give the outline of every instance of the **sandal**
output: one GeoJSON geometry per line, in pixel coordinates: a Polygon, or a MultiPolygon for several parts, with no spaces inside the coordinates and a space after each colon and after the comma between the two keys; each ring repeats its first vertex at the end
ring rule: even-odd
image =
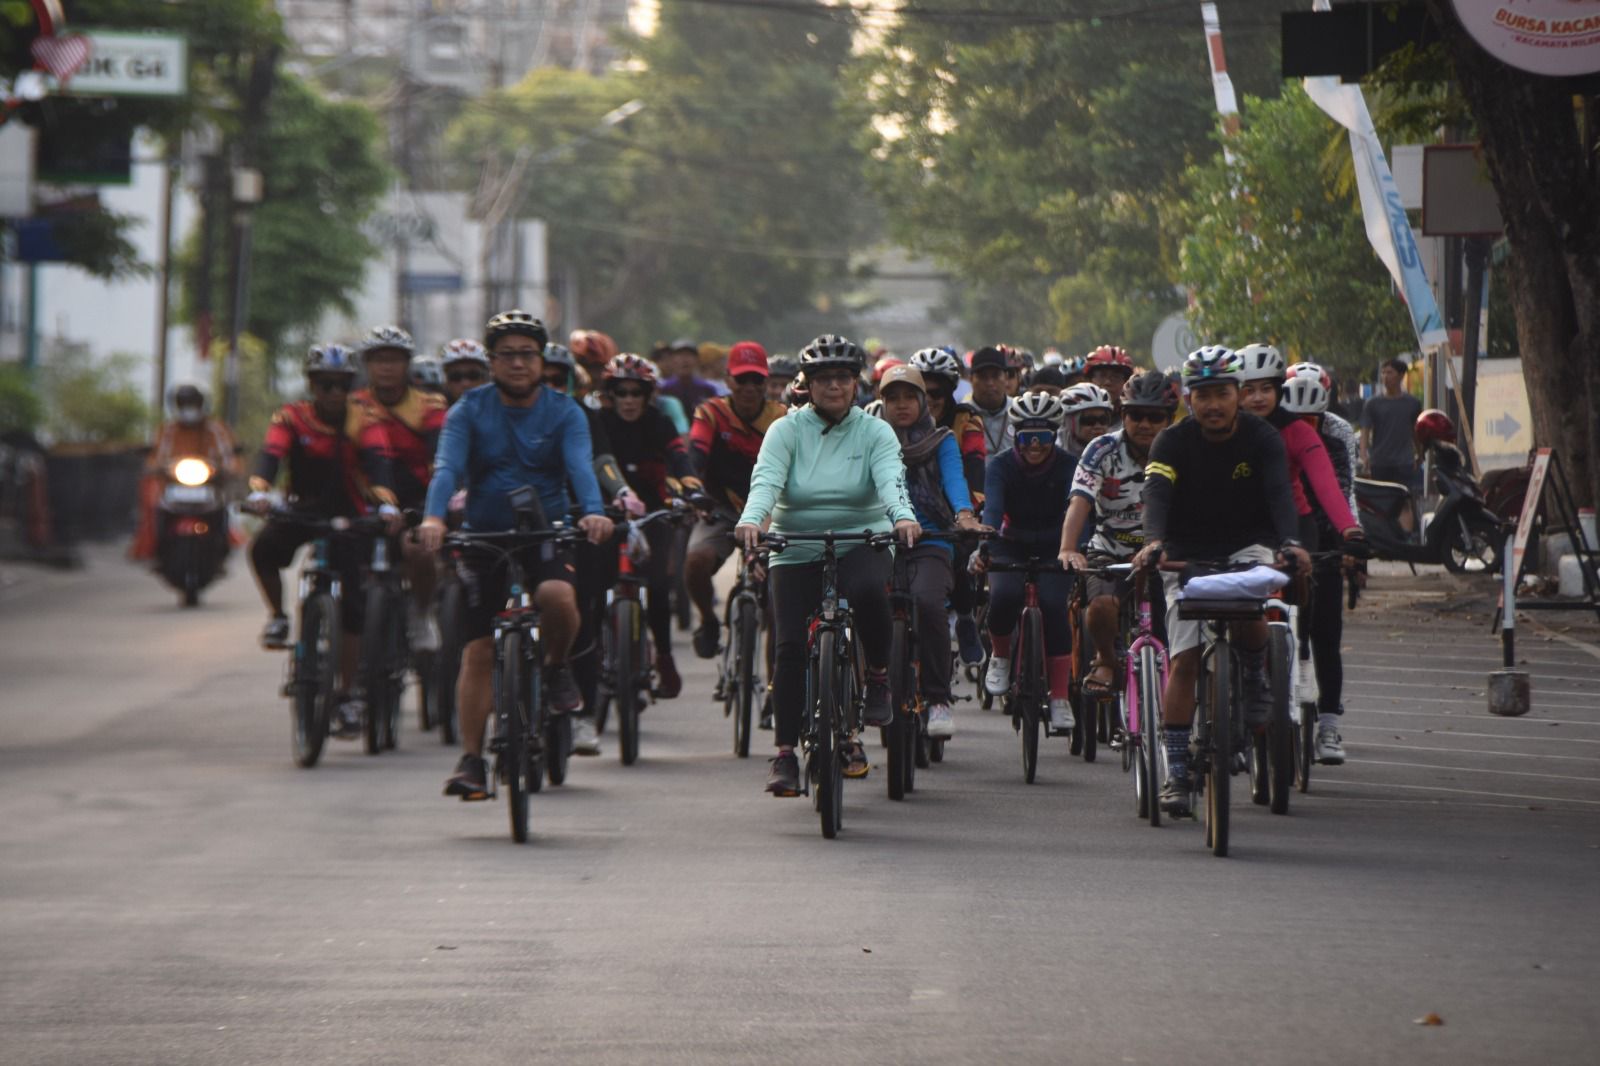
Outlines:
{"type": "Polygon", "coordinates": [[[1116,668],[1114,663],[1109,663],[1097,658],[1090,667],[1090,671],[1082,682],[1082,692],[1093,698],[1109,698],[1116,693],[1116,668]],[[1110,675],[1103,680],[1097,679],[1094,674],[1104,669],[1110,675]]]}

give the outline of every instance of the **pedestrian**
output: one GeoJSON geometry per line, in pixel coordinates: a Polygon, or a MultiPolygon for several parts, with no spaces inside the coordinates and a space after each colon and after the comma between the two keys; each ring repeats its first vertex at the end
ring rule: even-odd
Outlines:
{"type": "Polygon", "coordinates": [[[1362,462],[1372,479],[1404,484],[1414,496],[1421,494],[1422,487],[1413,444],[1413,427],[1422,410],[1421,402],[1404,389],[1408,367],[1404,360],[1397,357],[1384,362],[1380,372],[1381,393],[1370,398],[1363,406],[1360,418],[1362,462]]]}

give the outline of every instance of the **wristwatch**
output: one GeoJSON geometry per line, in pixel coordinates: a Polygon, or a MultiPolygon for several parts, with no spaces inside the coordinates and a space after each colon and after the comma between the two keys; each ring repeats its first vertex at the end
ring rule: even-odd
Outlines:
{"type": "Polygon", "coordinates": [[[1298,549],[1305,550],[1303,544],[1296,539],[1289,538],[1282,541],[1280,545],[1280,551],[1285,551],[1291,549],[1298,549]]]}

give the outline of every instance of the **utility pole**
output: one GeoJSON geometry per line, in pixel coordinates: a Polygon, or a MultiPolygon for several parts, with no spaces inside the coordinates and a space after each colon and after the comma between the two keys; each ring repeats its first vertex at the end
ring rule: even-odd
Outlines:
{"type": "Polygon", "coordinates": [[[163,164],[163,197],[160,224],[160,252],[158,293],[154,411],[161,412],[165,401],[168,377],[170,313],[171,305],[171,250],[173,225],[174,189],[180,164],[177,136],[168,136],[166,143],[163,164]]]}
{"type": "Polygon", "coordinates": [[[416,82],[411,67],[418,32],[417,5],[413,4],[408,8],[404,45],[401,51],[392,138],[392,152],[396,174],[396,213],[399,224],[395,228],[395,292],[396,324],[408,330],[413,329],[410,283],[410,269],[408,219],[399,220],[398,216],[401,210],[411,211],[414,166],[413,113],[416,82]]]}
{"type": "Polygon", "coordinates": [[[248,311],[249,259],[252,240],[253,208],[262,196],[262,176],[253,167],[257,157],[257,140],[265,122],[265,109],[275,82],[280,46],[272,43],[254,57],[242,95],[238,138],[232,154],[231,199],[234,208],[229,319],[229,344],[224,371],[224,414],[229,427],[236,427],[239,413],[240,341],[248,311]]]}

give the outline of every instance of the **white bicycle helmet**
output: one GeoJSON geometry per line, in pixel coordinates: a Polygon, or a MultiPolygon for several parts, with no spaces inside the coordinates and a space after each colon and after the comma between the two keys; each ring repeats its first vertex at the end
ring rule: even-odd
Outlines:
{"type": "Polygon", "coordinates": [[[389,349],[401,351],[409,358],[413,356],[415,347],[411,335],[401,327],[390,325],[374,327],[361,341],[359,347],[360,355],[364,358],[374,351],[389,349]]]}
{"type": "Polygon", "coordinates": [[[1290,368],[1282,392],[1281,405],[1288,412],[1300,415],[1321,414],[1327,410],[1331,394],[1328,374],[1319,365],[1311,363],[1302,363],[1290,368]]]}
{"type": "Polygon", "coordinates": [[[468,362],[486,368],[490,365],[487,353],[482,344],[475,340],[463,338],[450,341],[441,348],[440,357],[443,366],[447,368],[456,363],[468,362]]]}
{"type": "Polygon", "coordinates": [[[952,388],[961,380],[961,364],[956,356],[942,349],[929,347],[918,351],[912,355],[909,364],[923,374],[925,378],[931,374],[943,378],[952,388]]]}
{"type": "Polygon", "coordinates": [[[874,399],[863,408],[865,414],[869,416],[881,419],[884,418],[884,402],[880,399],[874,399]]]}
{"type": "Polygon", "coordinates": [[[1112,398],[1107,390],[1091,383],[1084,382],[1068,387],[1060,395],[1064,415],[1075,415],[1094,409],[1115,410],[1112,398]]]}
{"type": "Polygon", "coordinates": [[[437,358],[430,355],[425,355],[414,358],[411,362],[409,369],[410,380],[413,385],[426,389],[439,389],[443,387],[444,381],[443,367],[437,358]]]}
{"type": "Polygon", "coordinates": [[[1060,397],[1046,393],[1027,393],[1009,400],[1007,415],[1010,425],[1017,429],[1027,422],[1044,422],[1057,429],[1063,424],[1064,408],[1060,397]]]}
{"type": "Polygon", "coordinates": [[[1236,353],[1243,362],[1244,368],[1241,381],[1246,382],[1258,380],[1283,379],[1286,372],[1286,362],[1277,348],[1271,345],[1256,343],[1237,349],[1236,353]]]}

